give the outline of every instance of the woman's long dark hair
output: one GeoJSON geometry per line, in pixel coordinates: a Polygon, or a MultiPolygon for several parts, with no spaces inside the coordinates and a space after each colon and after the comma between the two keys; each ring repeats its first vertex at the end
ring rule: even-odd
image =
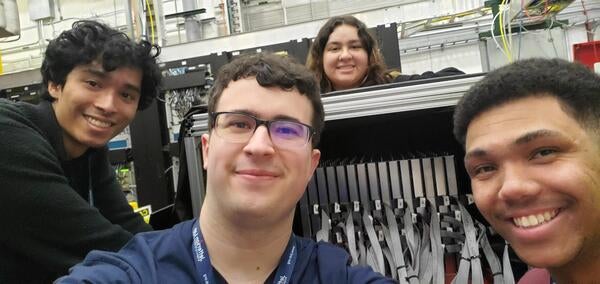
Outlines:
{"type": "Polygon", "coordinates": [[[330,35],[339,25],[348,25],[357,28],[359,38],[363,47],[366,51],[368,55],[368,64],[367,77],[360,86],[367,86],[388,83],[391,79],[387,73],[387,69],[380,51],[378,43],[375,39],[369,32],[365,24],[353,16],[346,15],[344,16],[336,16],[331,18],[322,26],[312,44],[309,53],[306,64],[309,69],[314,72],[317,78],[320,82],[321,91],[324,93],[333,91],[333,87],[325,74],[323,64],[323,54],[330,35]]]}

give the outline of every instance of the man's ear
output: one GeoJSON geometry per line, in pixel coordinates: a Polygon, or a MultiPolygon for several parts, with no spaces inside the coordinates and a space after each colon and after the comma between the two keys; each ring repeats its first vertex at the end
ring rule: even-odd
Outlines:
{"type": "Polygon", "coordinates": [[[62,86],[51,81],[49,81],[48,84],[47,88],[49,95],[55,99],[58,99],[60,96],[62,92],[62,86]]]}
{"type": "Polygon", "coordinates": [[[312,149],[311,158],[311,177],[312,175],[319,164],[321,154],[320,150],[316,149],[312,149]]]}
{"type": "Polygon", "coordinates": [[[202,152],[202,156],[203,168],[206,170],[208,166],[208,155],[210,138],[209,134],[206,133],[201,136],[202,152]]]}

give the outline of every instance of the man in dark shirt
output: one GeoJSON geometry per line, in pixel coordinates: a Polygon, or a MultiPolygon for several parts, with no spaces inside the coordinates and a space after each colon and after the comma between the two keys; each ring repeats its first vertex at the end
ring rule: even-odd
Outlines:
{"type": "Polygon", "coordinates": [[[157,95],[161,77],[156,61],[160,49],[144,41],[135,43],[124,34],[97,22],[81,21],[73,24],[72,29],[63,32],[48,44],[41,70],[44,88],[43,101],[37,105],[0,100],[0,158],[0,277],[0,283],[29,283],[50,282],[67,272],[68,268],[81,261],[90,250],[97,249],[115,251],[121,248],[135,233],[152,230],[139,215],[134,213],[125,198],[107,158],[107,142],[123,130],[133,119],[137,111],[146,108],[157,95]]]}

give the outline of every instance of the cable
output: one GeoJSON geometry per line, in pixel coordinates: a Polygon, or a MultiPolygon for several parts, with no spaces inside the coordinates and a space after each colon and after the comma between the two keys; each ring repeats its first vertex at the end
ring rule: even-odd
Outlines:
{"type": "Polygon", "coordinates": [[[554,17],[555,16],[551,17],[551,23],[547,30],[548,30],[548,37],[549,35],[548,42],[549,40],[552,44],[556,57],[559,57],[558,51],[554,42],[554,39],[551,30],[554,24],[554,17]]]}
{"type": "MultiPolygon", "coordinates": [[[[527,17],[530,21],[537,21],[542,18],[543,18],[543,13],[539,13],[541,14],[533,17],[529,14],[530,7],[525,7],[524,2],[524,0],[521,0],[521,8],[524,12],[527,17]]],[[[546,4],[547,6],[547,1],[546,4]]]]}
{"type": "Polygon", "coordinates": [[[149,0],[144,0],[146,5],[146,8],[148,12],[150,20],[151,36],[151,43],[154,44],[155,33],[154,26],[153,15],[150,7],[149,0]]]}
{"type": "MultiPolygon", "coordinates": [[[[591,23],[589,22],[589,18],[586,7],[585,6],[584,0],[581,0],[581,4],[583,9],[583,13],[586,19],[585,23],[584,25],[586,29],[588,42],[594,41],[593,40],[593,33],[591,27],[591,23]]],[[[594,44],[594,52],[596,51],[595,46],[594,44]]]]}
{"type": "Polygon", "coordinates": [[[519,22],[518,40],[518,49],[517,60],[520,60],[521,52],[521,46],[523,34],[523,31],[527,31],[523,25],[523,23],[521,19],[519,22]]]}
{"type": "MultiPolygon", "coordinates": [[[[509,47],[511,59],[515,60],[514,59],[513,52],[514,47],[513,43],[512,30],[512,24],[509,23],[512,22],[512,19],[509,19],[508,32],[509,47]]],[[[510,10],[511,9],[508,9],[505,15],[509,14],[510,10]]]]}
{"type": "Polygon", "coordinates": [[[500,14],[501,13],[497,13],[493,18],[490,27],[490,31],[492,38],[495,43],[497,48],[501,50],[504,55],[504,50],[502,49],[500,45],[496,39],[494,34],[495,24],[497,18],[500,14]]]}
{"type": "Polygon", "coordinates": [[[508,58],[508,56],[504,51],[496,39],[495,34],[494,36],[495,24],[497,17],[502,13],[498,12],[493,18],[490,26],[490,30],[492,38],[498,49],[508,58]]]}
{"type": "Polygon", "coordinates": [[[157,97],[156,95],[156,99],[161,102],[164,103],[168,103],[164,100],[166,99],[161,98],[159,94],[157,97]]]}
{"type": "Polygon", "coordinates": [[[504,16],[506,9],[507,11],[506,4],[506,0],[503,0],[501,3],[500,11],[498,12],[499,16],[499,22],[501,39],[503,44],[504,52],[510,64],[511,62],[512,64],[512,56],[509,50],[507,43],[505,34],[504,21],[504,16]]]}
{"type": "Polygon", "coordinates": [[[117,15],[116,0],[113,0],[114,17],[114,26],[117,26],[117,15]]]}
{"type": "Polygon", "coordinates": [[[542,16],[544,16],[550,12],[551,10],[549,5],[549,1],[548,0],[544,0],[544,9],[542,13],[542,16]]]}
{"type": "Polygon", "coordinates": [[[59,0],[56,1],[57,10],[59,14],[59,18],[62,22],[63,19],[62,8],[61,9],[62,4],[61,6],[61,1],[59,0]]]}

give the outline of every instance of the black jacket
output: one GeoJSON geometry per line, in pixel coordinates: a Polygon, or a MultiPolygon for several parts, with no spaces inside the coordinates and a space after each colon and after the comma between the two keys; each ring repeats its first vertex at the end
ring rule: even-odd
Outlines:
{"type": "Polygon", "coordinates": [[[152,230],[139,215],[134,213],[125,198],[107,158],[107,148],[90,149],[79,158],[68,161],[62,139],[62,130],[58,124],[50,103],[45,101],[37,105],[0,100],[0,283],[48,283],[67,272],[69,267],[82,261],[88,252],[94,249],[118,251],[135,233],[152,230]],[[89,202],[90,177],[93,190],[93,207],[89,202]]]}

